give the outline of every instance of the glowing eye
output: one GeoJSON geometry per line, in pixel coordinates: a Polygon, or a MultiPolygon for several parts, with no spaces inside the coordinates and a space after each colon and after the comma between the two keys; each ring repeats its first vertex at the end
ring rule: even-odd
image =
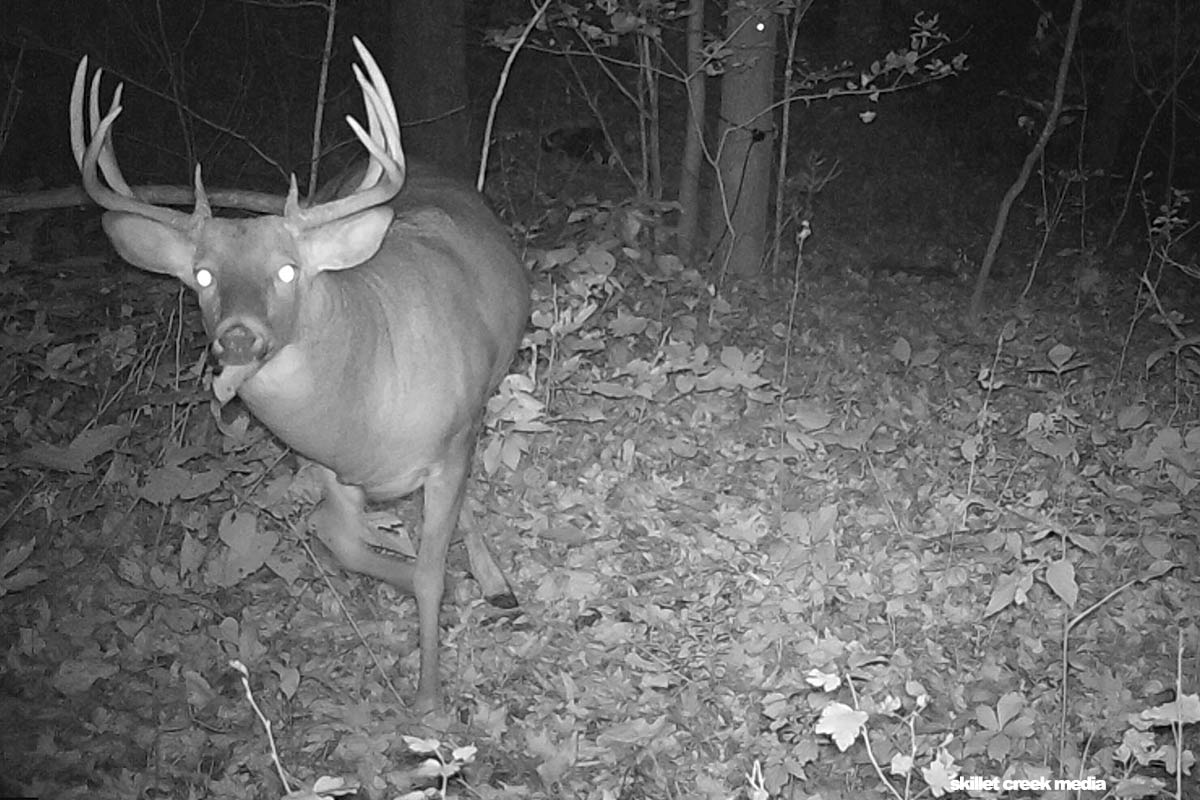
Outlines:
{"type": "Polygon", "coordinates": [[[277,277],[280,282],[287,284],[293,282],[296,276],[296,270],[294,266],[289,264],[285,264],[278,269],[277,273],[277,277]]]}
{"type": "Polygon", "coordinates": [[[202,288],[206,288],[212,285],[214,281],[214,275],[210,270],[202,268],[195,272],[195,282],[202,288]]]}

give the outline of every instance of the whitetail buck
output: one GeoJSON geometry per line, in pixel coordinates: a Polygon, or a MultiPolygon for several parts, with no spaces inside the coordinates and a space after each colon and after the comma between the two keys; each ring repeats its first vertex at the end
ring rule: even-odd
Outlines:
{"type": "MultiPolygon", "coordinates": [[[[213,384],[222,401],[237,393],[255,416],[289,446],[320,465],[325,493],[309,524],[347,569],[373,576],[415,595],[419,614],[420,664],[416,708],[426,711],[439,705],[439,608],[443,595],[446,552],[458,520],[483,409],[517,351],[530,308],[527,275],[504,230],[476,191],[439,175],[406,168],[394,105],[383,75],[364,45],[354,39],[369,79],[355,66],[367,110],[369,133],[350,117],[346,118],[371,158],[355,191],[307,209],[300,206],[294,177],[281,214],[244,219],[214,218],[196,168],[194,211],[189,214],[141,201],[123,178],[113,153],[110,129],[121,111],[119,86],[106,115],[100,118],[99,71],[92,80],[89,107],[91,143],[84,143],[86,57],[77,70],[71,105],[72,144],[87,193],[106,210],[102,225],[121,257],[141,269],[175,276],[197,293],[213,352],[224,369],[213,384]],[[365,501],[394,499],[424,489],[423,525],[415,566],[398,558],[364,516],[365,501]]],[[[476,530],[465,531],[472,570],[489,599],[501,606],[516,604],[504,578],[476,530]]]]}

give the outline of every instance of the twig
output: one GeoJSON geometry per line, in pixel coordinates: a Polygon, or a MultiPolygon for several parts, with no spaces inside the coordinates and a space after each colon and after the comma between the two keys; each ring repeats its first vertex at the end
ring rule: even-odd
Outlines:
{"type": "Polygon", "coordinates": [[[978,319],[987,279],[1001,242],[1012,205],[1025,187],[1034,166],[1040,158],[1056,128],[1063,104],[1066,82],[1079,28],[1079,21],[1082,9],[1082,0],[1073,0],[1071,15],[1056,82],[1052,106],[1048,113],[1038,140],[1026,157],[1019,174],[1002,199],[992,234],[977,276],[967,316],[968,326],[974,327],[978,319]]]}
{"type": "Polygon", "coordinates": [[[331,60],[336,17],[337,0],[329,0],[325,42],[321,65],[314,118],[307,198],[311,201],[316,191],[321,148],[321,133],[325,108],[329,66],[331,60]]]}
{"type": "Polygon", "coordinates": [[[552,0],[543,0],[523,30],[521,35],[513,46],[506,60],[490,105],[484,133],[480,164],[476,187],[478,191],[483,192],[492,131],[498,106],[510,73],[513,62],[538,21],[541,19],[552,0]]]}

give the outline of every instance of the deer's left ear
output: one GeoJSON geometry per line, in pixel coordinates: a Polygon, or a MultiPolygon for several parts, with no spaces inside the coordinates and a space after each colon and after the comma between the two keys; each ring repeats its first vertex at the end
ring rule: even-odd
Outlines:
{"type": "Polygon", "coordinates": [[[313,227],[294,231],[302,263],[316,270],[340,270],[357,266],[372,257],[379,249],[394,217],[393,209],[388,206],[376,206],[360,212],[313,227]]]}

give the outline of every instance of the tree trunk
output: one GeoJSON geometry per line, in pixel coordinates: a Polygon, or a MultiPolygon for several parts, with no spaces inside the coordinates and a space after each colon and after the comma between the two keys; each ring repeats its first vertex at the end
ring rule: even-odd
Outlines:
{"type": "Polygon", "coordinates": [[[757,275],[761,270],[765,248],[775,133],[774,117],[770,109],[774,96],[774,70],[777,18],[772,0],[750,0],[729,9],[727,28],[733,55],[721,82],[721,122],[718,143],[718,164],[719,180],[714,192],[713,206],[714,230],[720,237],[714,249],[723,272],[727,268],[742,276],[757,275]]]}
{"type": "Polygon", "coordinates": [[[427,163],[435,163],[449,173],[465,178],[473,175],[476,158],[468,149],[469,123],[469,101],[466,80],[463,0],[391,0],[392,58],[389,82],[396,100],[403,131],[405,153],[427,163]]]}
{"type": "Polygon", "coordinates": [[[685,126],[685,140],[682,161],[678,199],[680,206],[680,219],[678,229],[679,251],[688,261],[696,255],[700,211],[699,188],[702,163],[702,140],[705,115],[705,75],[701,68],[703,40],[703,20],[704,0],[690,0],[687,28],[687,61],[688,79],[686,84],[688,99],[685,126]]]}

